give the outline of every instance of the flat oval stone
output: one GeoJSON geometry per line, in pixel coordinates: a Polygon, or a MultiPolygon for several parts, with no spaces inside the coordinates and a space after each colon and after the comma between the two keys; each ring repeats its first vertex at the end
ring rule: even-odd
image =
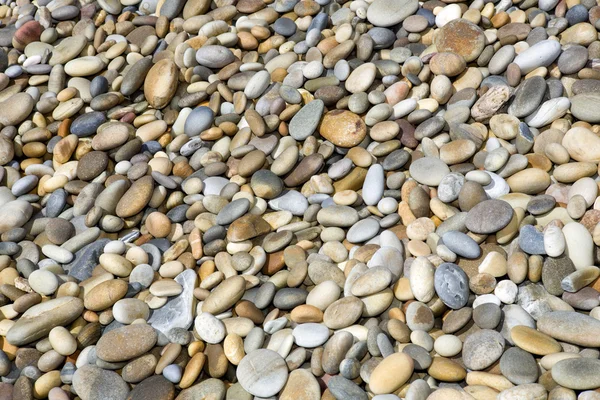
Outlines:
{"type": "Polygon", "coordinates": [[[341,329],[350,326],[359,319],[362,314],[364,305],[362,301],[356,297],[352,296],[348,296],[338,300],[328,306],[323,315],[323,320],[326,326],[331,329],[341,329]]]}
{"type": "Polygon", "coordinates": [[[517,55],[513,62],[518,65],[523,75],[528,73],[539,67],[547,67],[561,54],[561,47],[560,43],[554,40],[544,40],[539,42],[517,55]]]}
{"type": "Polygon", "coordinates": [[[201,339],[208,343],[215,344],[220,343],[225,337],[226,333],[226,329],[224,324],[218,319],[211,314],[206,312],[204,312],[196,317],[194,325],[201,339]]]}
{"type": "Polygon", "coordinates": [[[67,37],[60,41],[57,46],[55,46],[52,52],[52,56],[48,64],[53,66],[59,64],[64,64],[71,60],[81,53],[81,52],[88,42],[86,37],[83,35],[76,35],[67,37]]]}
{"type": "Polygon", "coordinates": [[[335,145],[340,147],[349,148],[356,146],[363,141],[367,133],[367,128],[365,122],[356,114],[350,111],[344,110],[334,110],[325,114],[319,128],[319,133],[326,139],[330,141],[335,145]]]}
{"type": "Polygon", "coordinates": [[[196,59],[200,65],[205,66],[209,68],[221,68],[235,61],[236,59],[235,55],[227,48],[223,46],[217,45],[208,45],[200,48],[196,53],[196,59]]]}
{"type": "Polygon", "coordinates": [[[73,388],[82,400],[89,400],[97,398],[98,393],[102,393],[103,398],[121,399],[125,399],[129,393],[129,385],[122,379],[120,375],[113,371],[106,370],[91,364],[86,364],[76,369],[73,375],[73,388]]]}
{"type": "Polygon", "coordinates": [[[288,369],[285,361],[279,354],[274,351],[266,349],[259,349],[251,352],[244,357],[237,368],[236,375],[240,383],[245,390],[255,396],[266,398],[274,396],[282,390],[288,378],[288,369]]]}
{"type": "Polygon", "coordinates": [[[144,85],[144,93],[147,100],[151,106],[157,109],[161,109],[167,106],[172,99],[178,87],[178,69],[176,64],[170,59],[162,59],[152,66],[147,75],[144,85]]]}
{"type": "Polygon", "coordinates": [[[582,357],[582,358],[565,359],[558,362],[551,368],[552,379],[562,386],[571,389],[580,390],[594,389],[600,387],[600,360],[582,357]]]}
{"type": "Polygon", "coordinates": [[[293,330],[292,333],[295,342],[298,346],[306,348],[314,348],[323,345],[329,337],[329,329],[324,325],[316,323],[306,323],[297,325],[293,330]]]}
{"type": "Polygon", "coordinates": [[[590,92],[588,93],[579,94],[570,98],[571,105],[570,111],[577,119],[595,124],[600,122],[600,117],[597,111],[600,106],[600,93],[590,92]]]}
{"type": "Polygon", "coordinates": [[[409,169],[411,177],[420,183],[432,186],[438,186],[442,180],[450,171],[449,167],[440,159],[432,157],[424,157],[415,161],[411,164],[409,169]]]}
{"type": "Polygon", "coordinates": [[[382,266],[370,268],[352,284],[352,294],[356,296],[366,296],[380,292],[389,286],[392,281],[393,276],[389,269],[382,266]]]}
{"type": "Polygon", "coordinates": [[[131,217],[141,212],[151,199],[154,188],[154,179],[150,176],[144,176],[133,183],[117,204],[116,211],[117,216],[124,218],[131,217]]]}
{"type": "Polygon", "coordinates": [[[13,126],[22,122],[31,112],[35,104],[34,99],[27,93],[17,93],[0,103],[0,123],[5,126],[13,126]]]}
{"type": "Polygon", "coordinates": [[[542,399],[547,397],[547,391],[544,385],[539,384],[531,383],[508,388],[497,395],[497,400],[506,400],[529,399],[542,399]]]}
{"type": "Polygon", "coordinates": [[[516,385],[535,383],[538,377],[538,367],[535,359],[531,354],[518,348],[509,348],[502,356],[500,359],[500,369],[503,376],[516,385]]]}
{"type": "Polygon", "coordinates": [[[540,331],[558,340],[582,346],[591,347],[600,347],[600,321],[592,317],[575,312],[569,311],[552,311],[544,314],[537,320],[537,326],[540,331]]]}
{"type": "Polygon", "coordinates": [[[372,372],[370,376],[369,387],[374,394],[378,394],[393,393],[403,385],[409,379],[413,372],[414,368],[414,364],[413,360],[408,354],[402,353],[395,353],[382,360],[372,372]]]}
{"type": "Polygon", "coordinates": [[[435,37],[435,44],[438,52],[448,52],[457,54],[463,57],[467,63],[475,60],[480,55],[484,48],[485,44],[485,37],[482,29],[475,24],[465,19],[457,18],[444,25],[435,37]]]}
{"type": "Polygon", "coordinates": [[[363,200],[366,204],[371,206],[376,204],[380,201],[383,196],[384,192],[384,172],[383,167],[379,164],[373,164],[369,169],[366,176],[365,181],[363,185],[363,200]]]}
{"type": "Polygon", "coordinates": [[[335,205],[323,208],[317,213],[317,221],[324,226],[329,227],[333,226],[338,227],[348,227],[354,225],[358,220],[358,214],[356,210],[350,207],[346,206],[335,205]]]}
{"type": "Polygon", "coordinates": [[[47,335],[53,327],[67,325],[80,316],[84,308],[82,299],[66,296],[47,301],[29,308],[16,322],[9,330],[6,337],[10,343],[16,346],[21,346],[30,343],[47,335]]]}
{"type": "Polygon", "coordinates": [[[150,351],[156,343],[158,336],[156,331],[152,326],[145,324],[133,324],[114,329],[106,333],[104,333],[96,345],[96,353],[99,358],[108,362],[117,362],[129,360],[137,357],[150,351]]]}
{"type": "Polygon", "coordinates": [[[290,136],[299,141],[303,141],[314,133],[321,119],[324,109],[324,102],[318,99],[312,101],[307,104],[296,113],[289,124],[289,130],[290,136]]]}
{"type": "Polygon", "coordinates": [[[192,137],[200,135],[204,131],[211,127],[214,119],[214,113],[211,108],[205,106],[201,106],[194,109],[188,116],[185,121],[184,129],[184,133],[188,136],[192,137]]]}
{"type": "Polygon", "coordinates": [[[64,70],[68,75],[77,77],[93,75],[99,72],[103,69],[105,65],[103,61],[99,57],[93,56],[86,56],[79,58],[75,59],[65,64],[64,70]]]}
{"type": "Polygon", "coordinates": [[[202,311],[216,315],[231,308],[235,303],[241,299],[244,293],[246,285],[246,282],[244,278],[240,276],[233,276],[228,278],[218,285],[205,300],[202,305],[202,311]]]}
{"type": "Polygon", "coordinates": [[[279,400],[319,400],[321,396],[321,390],[318,381],[311,372],[305,369],[296,369],[291,372],[287,382],[280,394],[279,400]]]}
{"type": "Polygon", "coordinates": [[[478,244],[472,238],[465,234],[461,232],[457,231],[451,231],[444,234],[442,238],[445,245],[453,252],[462,257],[474,259],[480,256],[481,250],[478,244]]]}
{"type": "Polygon", "coordinates": [[[513,209],[508,203],[501,200],[491,199],[493,200],[487,200],[477,204],[468,212],[465,225],[470,231],[480,234],[491,234],[499,231],[508,225],[512,218],[513,214],[513,209]]]}
{"type": "Polygon", "coordinates": [[[71,125],[70,130],[71,132],[79,137],[86,137],[95,134],[98,128],[101,125],[107,121],[107,119],[104,112],[96,111],[86,113],[79,116],[75,119],[71,125]]]}
{"type": "Polygon", "coordinates": [[[351,399],[362,400],[368,400],[368,396],[356,383],[339,375],[335,375],[327,382],[328,388],[335,398],[351,399]]]}
{"type": "Polygon", "coordinates": [[[544,245],[544,234],[531,225],[525,225],[520,229],[519,236],[519,247],[525,252],[529,254],[536,255],[545,255],[546,253],[544,245]]]}
{"type": "Polygon", "coordinates": [[[403,0],[399,1],[381,0],[376,0],[367,7],[367,18],[373,25],[381,27],[390,27],[398,24],[408,17],[416,12],[418,8],[418,1],[414,0],[403,0]]]}
{"type": "Polygon", "coordinates": [[[449,307],[456,310],[462,308],[467,304],[469,295],[469,280],[466,274],[458,265],[450,263],[442,263],[436,270],[434,276],[434,283],[435,291],[443,302],[449,307]]]}
{"type": "Polygon", "coordinates": [[[347,233],[346,238],[349,242],[354,243],[361,243],[366,241],[376,236],[380,229],[380,226],[378,221],[372,218],[366,218],[366,219],[359,221],[350,228],[347,233]]]}

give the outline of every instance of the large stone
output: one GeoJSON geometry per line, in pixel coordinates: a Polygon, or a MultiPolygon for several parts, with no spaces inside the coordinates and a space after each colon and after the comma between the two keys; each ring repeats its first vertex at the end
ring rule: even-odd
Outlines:
{"type": "Polygon", "coordinates": [[[76,370],[73,376],[73,388],[77,395],[83,400],[125,400],[129,392],[129,385],[122,379],[120,375],[115,372],[103,369],[94,365],[87,364],[82,366],[76,370]]]}
{"type": "Polygon", "coordinates": [[[96,353],[99,358],[108,362],[119,362],[129,360],[139,356],[151,350],[156,343],[158,336],[154,328],[147,324],[133,324],[114,329],[104,334],[97,343],[96,348],[96,353]]]}
{"type": "Polygon", "coordinates": [[[558,340],[577,345],[589,347],[600,347],[600,321],[596,319],[586,315],[571,311],[554,311],[543,314],[537,321],[537,326],[540,331],[558,340]]]}
{"type": "Polygon", "coordinates": [[[488,329],[484,329],[467,336],[462,351],[462,359],[468,369],[475,370],[482,370],[490,366],[502,356],[505,344],[505,340],[500,333],[488,329]]]}
{"type": "Polygon", "coordinates": [[[477,204],[468,212],[465,224],[468,229],[474,233],[483,234],[489,234],[497,232],[508,225],[512,218],[513,214],[513,210],[509,203],[500,200],[491,199],[493,200],[487,200],[477,204]]]}
{"type": "Polygon", "coordinates": [[[376,26],[383,27],[387,27],[397,25],[409,16],[413,14],[417,11],[419,5],[417,0],[375,0],[367,9],[367,18],[369,22],[376,26]]]}
{"type": "Polygon", "coordinates": [[[583,357],[579,358],[565,359],[558,362],[553,366],[551,372],[553,380],[560,385],[567,388],[577,390],[582,390],[595,389],[600,387],[600,360],[590,358],[583,357]]]}
{"type": "Polygon", "coordinates": [[[21,346],[27,344],[44,337],[55,327],[60,326],[64,326],[70,323],[80,316],[84,308],[83,302],[81,299],[69,296],[65,296],[47,301],[29,308],[15,323],[9,330],[6,336],[8,342],[15,346],[21,346]]]}
{"type": "Polygon", "coordinates": [[[166,58],[157,62],[149,71],[146,78],[144,86],[144,94],[151,106],[157,109],[161,109],[167,106],[175,94],[178,86],[178,78],[179,70],[176,64],[171,60],[166,58]]]}
{"type": "Polygon", "coordinates": [[[244,357],[238,366],[236,373],[238,379],[243,388],[254,396],[266,398],[277,395],[282,389],[286,383],[288,378],[288,368],[285,361],[279,354],[274,351],[266,349],[259,349],[251,352],[244,357]]]}
{"type": "Polygon", "coordinates": [[[451,21],[443,26],[439,31],[435,37],[435,44],[438,52],[448,52],[455,53],[462,56],[467,63],[475,60],[480,55],[484,48],[486,40],[482,29],[475,24],[465,19],[459,18],[451,21]]]}

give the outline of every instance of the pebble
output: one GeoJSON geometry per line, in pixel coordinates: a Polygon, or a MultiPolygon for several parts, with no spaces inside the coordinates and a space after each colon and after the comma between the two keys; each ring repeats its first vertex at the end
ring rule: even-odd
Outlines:
{"type": "Polygon", "coordinates": [[[370,23],[376,26],[385,27],[392,26],[398,24],[417,11],[418,5],[416,1],[412,0],[403,0],[399,2],[395,2],[387,0],[376,0],[371,6],[367,8],[367,17],[370,23]]]}
{"type": "Polygon", "coordinates": [[[600,364],[597,359],[584,358],[571,359],[567,359],[557,362],[552,369],[552,379],[562,386],[570,389],[583,390],[596,388],[600,384],[598,381],[598,371],[600,367],[600,364]]]}
{"type": "Polygon", "coordinates": [[[288,372],[286,364],[283,358],[274,351],[266,349],[259,349],[251,352],[242,359],[237,369],[236,375],[242,387],[252,395],[260,397],[267,398],[279,393],[287,381],[288,377],[288,372]]]}
{"type": "Polygon", "coordinates": [[[451,231],[444,234],[442,238],[445,246],[452,251],[458,255],[462,257],[474,259],[479,257],[481,250],[478,244],[471,238],[467,235],[461,232],[455,231],[451,231]]]}
{"type": "Polygon", "coordinates": [[[464,363],[466,367],[472,370],[482,370],[490,366],[502,356],[504,349],[504,339],[498,332],[488,329],[484,329],[468,336],[464,342],[462,351],[464,363]]]}
{"type": "Polygon", "coordinates": [[[522,74],[527,74],[537,68],[542,67],[547,67],[560,55],[561,51],[560,43],[553,40],[543,40],[530,47],[515,57],[514,62],[519,68],[522,74]]]}
{"type": "Polygon", "coordinates": [[[449,307],[453,309],[459,309],[465,306],[468,300],[469,293],[468,278],[463,270],[455,264],[449,263],[444,263],[436,269],[434,278],[435,290],[442,301],[449,307]]]}
{"type": "Polygon", "coordinates": [[[509,223],[513,215],[513,211],[509,204],[501,200],[496,200],[492,199],[481,202],[476,205],[468,212],[465,226],[474,233],[483,234],[495,233],[506,227],[509,223]]]}
{"type": "Polygon", "coordinates": [[[414,362],[411,357],[404,353],[395,353],[383,359],[371,373],[369,381],[370,387],[374,394],[383,394],[395,392],[398,389],[409,379],[413,372],[414,366],[414,362]]]}
{"type": "Polygon", "coordinates": [[[324,108],[324,104],[322,100],[317,99],[310,102],[296,113],[290,122],[289,126],[290,136],[296,140],[303,141],[315,132],[322,116],[324,108]]]}

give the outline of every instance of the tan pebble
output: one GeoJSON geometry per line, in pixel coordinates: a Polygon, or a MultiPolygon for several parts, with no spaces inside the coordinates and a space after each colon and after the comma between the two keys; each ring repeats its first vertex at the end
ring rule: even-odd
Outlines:
{"type": "Polygon", "coordinates": [[[551,337],[530,327],[521,325],[511,328],[511,337],[517,346],[533,354],[540,355],[546,355],[560,352],[562,349],[561,345],[551,337]]]}

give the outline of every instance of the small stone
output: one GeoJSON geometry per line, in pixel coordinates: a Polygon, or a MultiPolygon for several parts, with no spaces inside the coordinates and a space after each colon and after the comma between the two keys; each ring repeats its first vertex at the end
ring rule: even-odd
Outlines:
{"type": "Polygon", "coordinates": [[[465,306],[468,300],[469,292],[468,278],[464,271],[460,267],[455,264],[449,263],[443,263],[436,269],[434,279],[436,292],[442,301],[449,307],[453,309],[459,309],[465,306]]]}

